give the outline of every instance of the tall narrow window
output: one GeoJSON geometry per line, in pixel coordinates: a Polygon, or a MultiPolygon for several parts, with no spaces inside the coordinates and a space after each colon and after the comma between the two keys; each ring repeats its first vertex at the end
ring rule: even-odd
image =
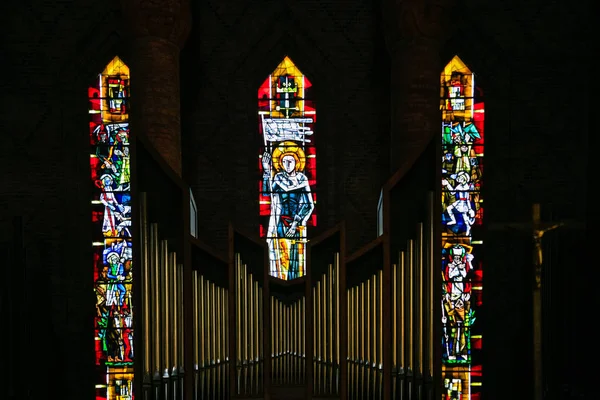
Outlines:
{"type": "Polygon", "coordinates": [[[480,247],[482,243],[480,230],[483,218],[483,201],[481,193],[484,147],[484,104],[481,100],[481,93],[475,85],[475,76],[457,55],[448,63],[441,75],[442,145],[442,274],[443,278],[442,319],[443,332],[442,371],[445,399],[479,399],[481,387],[481,330],[477,320],[482,304],[482,267],[480,247]]]}
{"type": "Polygon", "coordinates": [[[382,236],[383,234],[383,203],[384,193],[383,189],[381,189],[377,207],[377,237],[382,236]]]}
{"type": "Polygon", "coordinates": [[[197,206],[192,192],[190,188],[190,233],[192,237],[198,238],[198,227],[197,206]]]}
{"type": "Polygon", "coordinates": [[[316,119],[315,107],[311,94],[312,85],[289,58],[285,58],[258,89],[258,100],[259,132],[262,144],[259,156],[259,165],[262,174],[259,184],[260,224],[260,236],[268,242],[270,263],[270,275],[285,280],[289,280],[304,276],[306,269],[306,257],[307,227],[316,225],[316,215],[315,211],[316,197],[313,191],[316,184],[316,164],[313,129],[316,119]]]}
{"type": "Polygon", "coordinates": [[[130,184],[129,119],[129,68],[116,56],[98,77],[89,89],[90,143],[90,161],[91,169],[93,240],[93,275],[96,298],[95,334],[96,388],[96,399],[133,399],[133,350],[132,261],[130,184]]]}

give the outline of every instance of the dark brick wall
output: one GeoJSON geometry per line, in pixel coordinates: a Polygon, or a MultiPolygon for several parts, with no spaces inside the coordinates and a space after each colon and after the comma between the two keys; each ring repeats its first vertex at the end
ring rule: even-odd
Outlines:
{"type": "MultiPolygon", "coordinates": [[[[581,366],[587,358],[575,339],[581,332],[577,323],[587,315],[577,304],[586,305],[586,293],[579,274],[572,275],[573,268],[583,256],[584,230],[573,226],[586,219],[587,163],[587,100],[585,84],[576,88],[561,76],[578,76],[586,83],[586,47],[582,11],[557,2],[525,6],[517,2],[505,4],[467,2],[468,13],[450,12],[448,33],[441,50],[442,66],[457,53],[475,73],[477,82],[483,90],[486,104],[486,147],[484,193],[487,226],[491,228],[484,239],[484,295],[486,307],[479,313],[478,320],[484,327],[485,364],[484,387],[486,398],[531,398],[530,388],[515,394],[515,387],[531,388],[532,375],[531,354],[531,261],[530,234],[524,231],[501,229],[508,222],[528,222],[531,218],[531,206],[535,201],[543,204],[543,218],[574,222],[546,239],[561,253],[547,258],[545,276],[548,290],[544,291],[544,334],[546,391],[548,398],[575,398],[583,392],[585,371],[581,366]],[[579,71],[572,75],[567,71],[579,71]]],[[[405,104],[410,94],[400,94],[398,101],[405,104]]],[[[392,142],[392,149],[408,152],[392,142]]],[[[415,131],[425,122],[415,120],[415,131]]],[[[419,140],[406,140],[407,146],[419,140]]],[[[409,109],[408,116],[419,113],[409,109]]]]}
{"type": "Polygon", "coordinates": [[[207,1],[193,4],[194,25],[183,55],[184,79],[183,108],[184,177],[191,183],[198,203],[200,224],[211,237],[216,237],[215,246],[224,247],[228,220],[250,232],[258,233],[258,212],[257,195],[259,174],[257,158],[261,141],[258,133],[257,88],[287,54],[313,83],[317,105],[317,121],[315,137],[317,148],[317,184],[319,229],[330,227],[343,218],[348,223],[350,247],[354,249],[375,237],[376,209],[380,187],[387,176],[387,154],[384,150],[388,131],[387,72],[382,34],[378,29],[378,9],[368,1],[323,2],[319,1],[285,2],[276,1],[234,2],[207,1]]]}
{"type": "MultiPolygon", "coordinates": [[[[488,227],[500,227],[506,222],[526,222],[531,220],[531,203],[542,203],[542,219],[586,221],[587,166],[588,148],[587,101],[585,84],[572,84],[586,81],[586,42],[583,33],[583,9],[557,1],[526,5],[522,2],[488,3],[472,2],[471,13],[460,20],[460,28],[446,46],[445,61],[457,52],[477,75],[477,82],[483,89],[486,105],[486,148],[484,192],[488,227]]],[[[485,259],[484,288],[485,313],[481,315],[484,324],[485,372],[484,387],[486,398],[531,398],[531,391],[524,391],[515,397],[515,387],[531,387],[531,343],[532,339],[531,310],[531,273],[530,236],[525,232],[489,229],[484,241],[485,259]]],[[[582,257],[581,247],[586,234],[580,229],[565,228],[548,237],[560,254],[545,258],[547,287],[552,286],[552,293],[544,292],[545,319],[544,350],[548,358],[544,362],[548,399],[578,398],[584,393],[585,371],[580,367],[585,361],[584,351],[575,340],[581,332],[578,321],[586,317],[580,305],[587,303],[582,283],[573,283],[575,266],[582,257]],[[556,279],[562,279],[563,285],[558,289],[556,279]]]]}
{"type": "MultiPolygon", "coordinates": [[[[256,88],[287,53],[315,84],[318,118],[317,126],[320,230],[343,219],[347,222],[350,251],[374,238],[379,189],[389,174],[389,63],[383,42],[379,5],[366,0],[330,1],[231,1],[193,2],[193,30],[183,50],[181,62],[183,173],[195,192],[203,235],[215,247],[224,249],[228,219],[250,232],[257,232],[257,143],[256,88]]],[[[3,27],[2,57],[8,70],[3,79],[2,134],[0,202],[0,241],[10,241],[10,218],[23,215],[30,281],[23,289],[23,306],[30,304],[29,348],[19,343],[25,355],[18,366],[32,381],[27,393],[15,398],[43,398],[42,394],[57,393],[67,399],[92,398],[91,364],[92,284],[89,273],[90,243],[87,138],[87,84],[116,53],[128,62],[118,1],[35,1],[2,3],[2,14],[8,17],[3,27]]],[[[488,222],[529,219],[531,202],[552,203],[553,217],[583,219],[586,211],[587,129],[584,70],[583,7],[562,2],[480,2],[468,0],[467,9],[453,16],[460,28],[448,41],[442,60],[458,52],[477,74],[487,98],[486,201],[488,222]]],[[[529,327],[527,270],[530,258],[525,237],[507,231],[487,236],[486,294],[488,321],[492,321],[486,343],[489,398],[501,398],[521,384],[528,384],[529,327]]],[[[573,343],[574,333],[563,325],[575,326],[583,315],[576,306],[555,318],[563,324],[555,329],[565,350],[557,354],[562,365],[575,365],[583,350],[573,343]]],[[[580,370],[558,374],[555,386],[576,383],[580,370]]],[[[566,249],[561,257],[560,272],[572,274],[573,263],[566,249]]],[[[563,249],[576,248],[576,234],[563,234],[563,249]]],[[[573,296],[572,288],[557,298],[573,296]]]]}
{"type": "MultiPolygon", "coordinates": [[[[15,391],[13,399],[39,399],[58,394],[67,399],[93,398],[93,339],[92,333],[94,309],[89,307],[94,301],[90,271],[91,245],[88,138],[87,87],[119,49],[119,39],[114,29],[120,24],[116,6],[112,2],[60,1],[2,2],[3,27],[1,52],[4,68],[2,87],[1,127],[2,147],[0,161],[3,166],[0,196],[0,241],[11,241],[11,218],[18,215],[23,216],[27,281],[18,283],[20,294],[17,312],[25,316],[28,322],[24,334],[11,343],[3,343],[16,349],[21,355],[9,365],[3,362],[3,367],[12,369],[26,383],[15,391]]],[[[9,272],[12,266],[2,262],[2,268],[5,273],[9,272]]],[[[3,385],[0,395],[3,400],[7,394],[3,385]]]]}

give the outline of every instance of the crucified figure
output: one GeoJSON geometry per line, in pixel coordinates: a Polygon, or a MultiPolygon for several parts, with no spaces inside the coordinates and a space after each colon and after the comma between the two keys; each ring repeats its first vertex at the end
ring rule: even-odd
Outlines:
{"type": "Polygon", "coordinates": [[[534,229],[533,234],[533,238],[535,247],[534,254],[534,264],[541,266],[543,262],[543,253],[541,245],[543,236],[546,232],[553,230],[563,225],[562,223],[558,223],[548,227],[544,229],[534,229]]]}
{"type": "Polygon", "coordinates": [[[536,287],[539,288],[541,287],[541,271],[543,262],[543,258],[542,239],[545,233],[555,229],[563,225],[563,223],[557,223],[546,227],[543,230],[539,227],[534,227],[533,232],[534,251],[533,254],[533,262],[535,269],[535,279],[536,287]]]}
{"type": "Polygon", "coordinates": [[[542,240],[543,237],[546,232],[553,230],[563,225],[562,223],[558,223],[547,227],[544,229],[533,229],[533,238],[535,247],[534,252],[534,259],[533,261],[535,266],[541,266],[543,262],[542,240]]]}

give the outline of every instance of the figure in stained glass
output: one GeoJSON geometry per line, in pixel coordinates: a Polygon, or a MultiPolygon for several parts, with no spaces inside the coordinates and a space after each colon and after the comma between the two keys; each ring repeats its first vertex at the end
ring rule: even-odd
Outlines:
{"type": "Polygon", "coordinates": [[[114,151],[114,154],[120,158],[120,162],[116,174],[118,177],[118,186],[119,190],[128,191],[130,183],[130,159],[129,146],[120,144],[114,151]]]}
{"type": "Polygon", "coordinates": [[[301,270],[299,249],[303,247],[306,240],[306,223],[314,208],[314,204],[307,177],[303,172],[305,161],[304,151],[295,142],[284,142],[273,151],[273,155],[267,152],[263,154],[262,160],[263,170],[263,191],[271,193],[271,216],[268,227],[267,238],[272,266],[282,274],[282,279],[293,279],[300,276],[301,270]],[[275,171],[274,175],[270,165],[273,164],[275,171]]]}
{"type": "Polygon", "coordinates": [[[109,308],[107,301],[108,269],[103,263],[102,263],[100,274],[95,284],[95,291],[97,300],[96,305],[96,323],[98,331],[97,335],[101,342],[101,351],[105,353],[108,351],[107,335],[109,308]]]}
{"type": "Polygon", "coordinates": [[[101,165],[100,167],[103,171],[108,172],[115,174],[117,173],[117,169],[113,162],[113,148],[110,143],[109,136],[105,124],[100,124],[95,127],[94,135],[95,133],[97,140],[96,150],[95,153],[96,157],[100,160],[101,165]]]}
{"type": "Polygon", "coordinates": [[[454,202],[447,206],[444,220],[447,226],[455,233],[462,232],[467,236],[470,236],[471,227],[475,222],[475,213],[471,199],[471,193],[472,187],[470,175],[466,172],[461,170],[456,175],[454,187],[445,179],[442,180],[442,184],[447,189],[449,193],[455,197],[454,202]]]}
{"type": "Polygon", "coordinates": [[[474,257],[470,252],[470,248],[464,245],[447,245],[445,251],[446,257],[443,269],[443,280],[444,284],[443,291],[444,300],[442,314],[442,321],[444,332],[444,355],[447,360],[461,362],[467,362],[469,357],[468,334],[468,328],[473,321],[470,305],[471,287],[469,272],[473,269],[472,262],[474,257]]]}
{"type": "Polygon", "coordinates": [[[127,362],[133,361],[133,319],[131,313],[129,309],[124,309],[122,315],[123,323],[123,327],[122,334],[124,346],[123,351],[124,361],[127,362]]]}
{"type": "Polygon", "coordinates": [[[106,262],[108,265],[108,272],[107,276],[109,280],[106,293],[107,297],[106,301],[108,306],[111,306],[115,305],[119,307],[123,306],[127,291],[123,283],[126,278],[125,268],[123,264],[125,259],[122,259],[120,254],[115,251],[110,251],[106,257],[106,262]]]}
{"type": "Polygon", "coordinates": [[[100,201],[104,206],[104,213],[102,231],[105,237],[131,237],[130,229],[131,223],[131,207],[127,204],[130,197],[128,193],[120,193],[114,191],[114,181],[111,175],[105,173],[96,184],[102,190],[100,197],[100,201]]]}
{"type": "Polygon", "coordinates": [[[96,139],[95,145],[96,147],[95,154],[100,162],[100,168],[101,172],[111,174],[114,180],[117,184],[114,189],[118,191],[128,191],[130,182],[130,167],[129,144],[129,129],[128,124],[101,124],[103,123],[94,126],[93,134],[96,139]]]}
{"type": "Polygon", "coordinates": [[[307,99],[307,89],[311,87],[311,83],[298,69],[289,58],[285,57],[275,70],[265,81],[258,90],[259,117],[260,119],[259,130],[262,136],[263,147],[259,156],[262,175],[260,186],[259,200],[262,223],[260,227],[261,236],[266,240],[269,249],[270,267],[270,274],[281,279],[289,280],[302,277],[305,273],[307,233],[307,226],[316,224],[315,208],[316,198],[312,190],[316,180],[315,155],[314,142],[312,138],[316,113],[312,101],[307,99]]]}
{"type": "Polygon", "coordinates": [[[481,367],[473,353],[480,350],[482,337],[478,326],[475,322],[475,309],[481,306],[482,277],[481,258],[478,245],[482,244],[475,226],[482,224],[483,211],[481,191],[483,171],[484,104],[474,95],[481,92],[474,84],[475,76],[459,57],[455,56],[445,67],[440,78],[441,87],[442,137],[441,177],[442,191],[441,201],[442,243],[442,295],[441,299],[442,323],[442,376],[446,399],[480,399],[481,367]]]}
{"type": "Polygon", "coordinates": [[[453,153],[446,150],[442,158],[442,176],[447,179],[454,179],[453,177],[455,170],[455,164],[456,164],[453,153]]]}
{"type": "Polygon", "coordinates": [[[102,252],[102,273],[97,281],[96,292],[98,299],[97,308],[99,317],[97,323],[103,343],[103,347],[107,353],[106,357],[108,362],[126,362],[131,361],[133,356],[131,343],[133,336],[131,321],[131,301],[132,259],[131,242],[119,239],[113,239],[102,252]]]}
{"type": "Polygon", "coordinates": [[[133,342],[134,338],[133,321],[134,316],[132,304],[133,272],[131,218],[129,125],[129,68],[116,56],[98,77],[93,86],[89,88],[90,146],[91,183],[94,190],[92,218],[97,240],[93,242],[94,250],[94,288],[96,300],[95,333],[95,345],[97,371],[96,400],[133,400],[133,342]]]}
{"type": "MultiPolygon", "coordinates": [[[[442,179],[451,185],[454,185],[454,179],[456,178],[455,169],[455,161],[453,152],[446,150],[442,157],[442,179]]],[[[442,211],[444,212],[450,204],[454,203],[454,196],[450,192],[443,190],[442,193],[442,211]]]]}

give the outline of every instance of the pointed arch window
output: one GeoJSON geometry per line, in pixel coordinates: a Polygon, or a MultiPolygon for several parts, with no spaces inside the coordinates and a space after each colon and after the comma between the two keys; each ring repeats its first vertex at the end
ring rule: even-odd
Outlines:
{"type": "Polygon", "coordinates": [[[287,55],[283,60],[265,80],[258,90],[259,133],[262,144],[259,154],[259,166],[261,173],[259,184],[260,236],[268,242],[271,275],[284,280],[291,280],[306,275],[306,246],[309,227],[316,225],[316,196],[314,191],[316,184],[316,155],[314,139],[314,127],[316,120],[316,110],[312,95],[312,84],[287,55]]]}
{"type": "Polygon", "coordinates": [[[481,227],[483,223],[483,199],[481,193],[483,174],[484,140],[484,105],[481,91],[475,84],[475,75],[457,55],[446,66],[441,75],[442,147],[442,269],[443,282],[442,305],[442,376],[446,399],[480,399],[482,381],[481,354],[482,341],[481,326],[477,318],[482,308],[482,274],[483,268],[481,246],[481,227]]]}
{"type": "Polygon", "coordinates": [[[96,299],[94,320],[96,376],[96,399],[133,399],[133,322],[132,289],[133,283],[130,172],[129,133],[129,69],[119,57],[115,57],[98,76],[88,90],[89,104],[90,165],[91,170],[93,241],[93,276],[96,299]]]}

